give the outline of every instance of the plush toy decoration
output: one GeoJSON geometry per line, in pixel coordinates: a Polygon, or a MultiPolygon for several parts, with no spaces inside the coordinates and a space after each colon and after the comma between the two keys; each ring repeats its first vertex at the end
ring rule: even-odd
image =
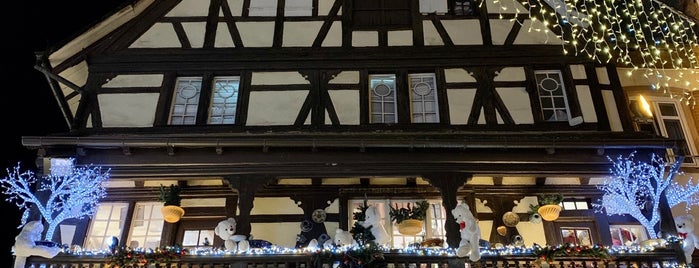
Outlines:
{"type": "Polygon", "coordinates": [[[456,254],[459,257],[464,257],[468,255],[471,261],[478,261],[480,258],[479,240],[480,242],[480,229],[477,220],[473,215],[469,207],[466,203],[461,203],[454,208],[451,212],[460,227],[460,235],[461,239],[456,254]]]}
{"type": "Polygon", "coordinates": [[[333,240],[336,246],[356,246],[357,244],[352,235],[349,231],[347,231],[340,229],[336,229],[336,234],[334,239],[333,240]]]}
{"type": "Polygon", "coordinates": [[[683,249],[687,264],[692,264],[692,254],[695,248],[699,250],[699,238],[694,232],[694,217],[690,213],[685,215],[681,215],[674,218],[677,232],[679,237],[683,238],[683,249]]]}
{"type": "Polygon", "coordinates": [[[236,227],[236,222],[234,218],[229,218],[226,220],[224,220],[218,223],[215,229],[215,234],[224,240],[224,245],[226,250],[237,251],[248,251],[250,247],[250,243],[249,242],[244,235],[235,235],[236,227]]]}
{"type": "Polygon", "coordinates": [[[390,242],[390,237],[381,222],[381,219],[378,211],[375,206],[369,206],[365,212],[365,220],[360,224],[365,228],[371,227],[371,233],[375,238],[374,242],[379,245],[388,245],[390,242]]]}
{"type": "Polygon", "coordinates": [[[61,250],[61,248],[57,246],[52,246],[38,245],[35,243],[41,240],[41,235],[44,229],[43,224],[39,221],[31,221],[25,225],[18,235],[15,238],[15,243],[12,249],[16,258],[14,265],[15,268],[19,267],[24,268],[26,260],[26,257],[33,256],[40,256],[46,258],[51,258],[57,255],[61,250]]]}

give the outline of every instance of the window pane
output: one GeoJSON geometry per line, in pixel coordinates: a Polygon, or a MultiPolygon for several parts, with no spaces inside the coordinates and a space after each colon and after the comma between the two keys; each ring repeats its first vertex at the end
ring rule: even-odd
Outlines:
{"type": "Polygon", "coordinates": [[[658,105],[660,112],[661,115],[664,116],[676,116],[678,115],[677,112],[675,105],[672,103],[659,103],[658,105]]]}
{"type": "Polygon", "coordinates": [[[175,93],[173,97],[170,119],[170,125],[185,125],[194,124],[197,112],[202,81],[200,77],[181,77],[176,80],[175,93]]]}
{"type": "Polygon", "coordinates": [[[124,203],[99,203],[96,216],[91,220],[87,236],[85,240],[84,248],[88,250],[103,250],[108,248],[112,237],[120,237],[122,232],[124,223],[122,214],[126,212],[128,204],[124,203]]]}
{"type": "Polygon", "coordinates": [[[549,71],[536,71],[535,75],[543,119],[547,121],[567,121],[569,117],[568,115],[569,111],[564,85],[561,72],[556,70],[549,71]]]}
{"type": "Polygon", "coordinates": [[[395,75],[370,75],[369,78],[370,102],[372,123],[393,123],[397,122],[395,118],[396,109],[395,96],[395,75]]]}
{"type": "Polygon", "coordinates": [[[159,202],[140,202],[136,204],[135,213],[143,214],[143,219],[137,219],[134,217],[128,238],[129,244],[135,244],[145,248],[155,248],[159,246],[162,229],[164,222],[160,209],[162,208],[163,204],[159,202]]]}
{"type": "Polygon", "coordinates": [[[234,123],[239,90],[239,77],[216,77],[213,82],[213,87],[214,87],[209,109],[209,113],[208,124],[230,124],[234,123]],[[228,118],[225,121],[224,118],[228,118]]]}
{"type": "Polygon", "coordinates": [[[409,74],[408,78],[409,80],[409,87],[411,100],[412,120],[413,123],[433,123],[438,122],[438,109],[435,78],[435,74],[431,73],[426,73],[422,74],[409,74]],[[435,116],[425,116],[428,114],[437,115],[435,116]]]}

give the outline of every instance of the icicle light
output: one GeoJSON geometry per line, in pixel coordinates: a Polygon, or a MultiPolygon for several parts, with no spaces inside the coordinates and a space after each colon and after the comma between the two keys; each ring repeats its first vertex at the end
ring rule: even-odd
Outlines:
{"type": "MultiPolygon", "coordinates": [[[[697,44],[697,37],[693,28],[695,24],[694,20],[666,5],[656,0],[490,0],[496,9],[489,12],[498,13],[500,19],[508,18],[529,31],[552,33],[562,40],[563,54],[583,55],[602,64],[616,62],[631,69],[626,75],[630,76],[635,72],[640,72],[648,80],[652,90],[661,92],[687,105],[694,106],[696,101],[690,92],[697,89],[697,72],[698,64],[694,49],[697,44]],[[532,22],[527,25],[517,16],[528,11],[528,17],[532,22]],[[512,4],[508,5],[506,1],[518,1],[523,6],[512,9],[512,4]],[[682,92],[669,89],[671,84],[683,86],[682,92]],[[674,70],[676,74],[670,74],[667,70],[674,70]]],[[[483,5],[483,0],[478,5],[483,5]]]]}

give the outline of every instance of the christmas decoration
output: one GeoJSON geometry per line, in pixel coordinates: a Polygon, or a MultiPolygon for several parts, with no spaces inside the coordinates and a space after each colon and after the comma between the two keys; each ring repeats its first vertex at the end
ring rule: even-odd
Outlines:
{"type": "Polygon", "coordinates": [[[127,268],[148,267],[149,264],[158,267],[162,264],[178,259],[182,256],[187,254],[187,250],[179,247],[161,247],[154,249],[141,249],[143,248],[134,249],[126,247],[119,248],[112,254],[107,255],[108,259],[106,263],[108,267],[121,268],[127,268]]]}
{"type": "Polygon", "coordinates": [[[234,251],[239,251],[244,252],[250,250],[250,244],[244,235],[235,235],[236,227],[236,222],[234,218],[231,217],[227,219],[219,222],[216,227],[214,231],[216,235],[223,239],[226,250],[234,251]]]}
{"type": "Polygon", "coordinates": [[[173,223],[178,222],[185,213],[184,209],[180,207],[181,203],[181,199],[180,192],[181,190],[179,186],[172,184],[166,189],[161,183],[159,191],[159,200],[165,204],[161,209],[161,213],[162,213],[166,222],[173,223]]]}
{"type": "Polygon", "coordinates": [[[29,205],[35,205],[43,219],[49,224],[44,239],[51,240],[56,229],[60,223],[67,219],[88,217],[94,214],[99,200],[107,195],[102,183],[109,178],[109,170],[103,173],[101,167],[94,166],[76,167],[60,174],[50,174],[44,177],[39,181],[32,171],[20,171],[20,163],[11,170],[7,169],[8,176],[0,180],[0,187],[8,197],[6,201],[15,203],[23,213],[19,228],[24,225],[29,217],[29,205]],[[33,187],[38,183],[38,188],[33,187]]]}
{"type": "Polygon", "coordinates": [[[365,221],[366,215],[365,217],[366,212],[369,207],[367,199],[365,197],[363,204],[358,207],[353,213],[353,220],[355,221],[353,226],[350,231],[354,240],[361,246],[362,246],[370,242],[376,240],[370,229],[363,226],[361,223],[365,221]]]}
{"type": "Polygon", "coordinates": [[[322,263],[326,263],[339,262],[339,268],[362,267],[381,267],[380,262],[384,260],[383,250],[375,243],[368,243],[363,246],[353,247],[340,251],[329,251],[327,250],[316,252],[315,258],[322,263]]]}
{"type": "Polygon", "coordinates": [[[610,251],[602,245],[588,246],[584,246],[572,244],[568,244],[557,246],[540,246],[534,243],[532,253],[536,257],[539,262],[544,262],[549,263],[554,261],[556,257],[590,257],[601,260],[611,259],[610,251]]]}
{"type": "Polygon", "coordinates": [[[694,229],[694,225],[695,221],[694,216],[690,214],[687,214],[674,217],[676,228],[678,234],[683,240],[682,246],[686,260],[687,265],[692,263],[692,254],[695,249],[699,249],[699,237],[695,234],[694,229]]]}
{"type": "MultiPolygon", "coordinates": [[[[698,39],[694,30],[694,20],[668,6],[660,1],[652,0],[586,0],[582,1],[572,0],[553,1],[549,0],[533,0],[521,1],[499,0],[494,2],[495,8],[489,10],[500,14],[500,19],[507,19],[519,24],[529,32],[544,33],[547,38],[554,39],[561,43],[564,54],[583,55],[600,63],[616,62],[621,66],[626,66],[630,70],[625,74],[630,76],[639,71],[648,80],[652,90],[659,91],[688,105],[694,106],[696,101],[690,92],[695,90],[699,80],[696,75],[699,66],[694,51],[698,39]],[[670,91],[669,86],[680,85],[685,88],[670,91]],[[521,18],[523,11],[531,21],[527,21],[521,18]]],[[[481,6],[486,1],[478,1],[481,6]]]]}
{"type": "Polygon", "coordinates": [[[477,220],[472,213],[469,207],[466,203],[461,203],[451,210],[451,212],[460,227],[460,235],[461,239],[456,254],[459,257],[464,257],[468,255],[470,260],[475,262],[481,259],[479,244],[481,232],[477,220]]]}
{"type": "Polygon", "coordinates": [[[416,202],[412,207],[409,202],[406,207],[399,208],[397,203],[394,204],[395,207],[390,207],[389,215],[391,219],[397,226],[400,233],[407,235],[415,235],[422,231],[424,221],[429,205],[426,200],[416,202]]]}
{"type": "Polygon", "coordinates": [[[24,225],[24,226],[20,232],[15,238],[15,243],[12,248],[13,254],[15,257],[14,268],[25,268],[26,258],[30,256],[40,256],[46,258],[51,258],[57,255],[62,249],[56,245],[41,245],[37,243],[41,240],[41,233],[43,232],[44,228],[41,221],[32,221],[24,225]]]}
{"type": "Polygon", "coordinates": [[[374,206],[370,206],[365,209],[365,220],[360,224],[365,228],[369,230],[374,238],[373,242],[379,245],[389,245],[391,237],[389,235],[381,222],[381,218],[378,209],[374,206]]]}
{"type": "Polygon", "coordinates": [[[606,211],[607,215],[624,214],[629,214],[645,227],[651,239],[659,238],[655,227],[660,221],[659,205],[661,196],[665,190],[669,187],[681,164],[683,159],[676,160],[666,172],[666,164],[663,158],[655,154],[651,154],[649,163],[637,161],[633,159],[635,152],[626,157],[618,156],[615,161],[608,157],[609,161],[613,162],[610,176],[598,187],[604,194],[600,202],[592,204],[597,212],[606,211]]]}

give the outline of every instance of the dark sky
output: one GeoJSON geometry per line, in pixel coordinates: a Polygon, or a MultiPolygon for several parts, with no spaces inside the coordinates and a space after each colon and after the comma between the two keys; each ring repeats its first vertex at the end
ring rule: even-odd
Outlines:
{"type": "MultiPolygon", "coordinates": [[[[132,2],[128,0],[76,0],[58,1],[41,0],[39,1],[10,1],[7,8],[3,9],[2,24],[2,45],[6,54],[1,61],[2,85],[0,89],[0,107],[5,130],[2,136],[2,146],[0,150],[0,174],[4,179],[7,175],[6,170],[20,163],[23,170],[37,168],[34,163],[36,151],[24,148],[21,143],[21,136],[38,136],[56,132],[66,132],[67,127],[43,74],[33,68],[35,52],[44,50],[62,44],[68,39],[81,33],[90,26],[112,12],[124,2],[132,2]]],[[[15,229],[20,223],[20,212],[14,204],[5,201],[6,196],[0,194],[0,213],[6,220],[3,225],[7,229],[0,234],[0,267],[11,267],[12,257],[10,249],[19,230],[15,229]]]]}

